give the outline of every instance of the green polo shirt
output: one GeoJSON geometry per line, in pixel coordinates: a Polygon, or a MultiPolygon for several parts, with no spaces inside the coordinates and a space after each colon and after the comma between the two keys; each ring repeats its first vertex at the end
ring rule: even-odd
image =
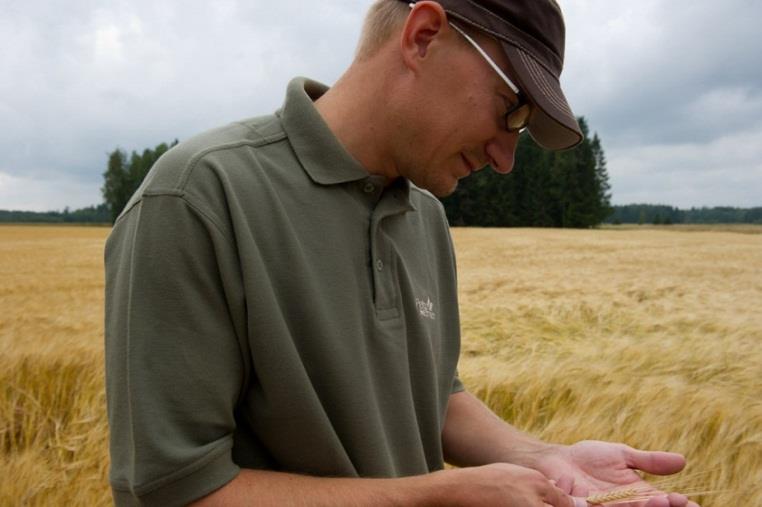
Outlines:
{"type": "Polygon", "coordinates": [[[321,476],[394,477],[428,473],[443,467],[441,436],[449,394],[462,388],[455,373],[459,350],[459,328],[453,248],[442,206],[433,196],[401,178],[388,184],[383,177],[370,175],[338,142],[312,104],[327,88],[306,79],[291,81],[284,106],[274,115],[245,120],[203,134],[174,147],[157,162],[116,223],[106,245],[106,370],[111,461],[110,479],[117,505],[182,505],[209,493],[235,478],[240,468],[268,469],[321,476]]]}

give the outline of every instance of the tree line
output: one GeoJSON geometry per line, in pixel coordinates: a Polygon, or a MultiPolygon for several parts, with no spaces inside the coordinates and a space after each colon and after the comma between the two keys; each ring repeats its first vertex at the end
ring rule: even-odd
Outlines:
{"type": "Polygon", "coordinates": [[[599,225],[613,212],[610,203],[611,196],[605,156],[598,134],[589,137],[589,129],[585,118],[578,118],[584,137],[582,142],[573,149],[557,152],[541,149],[526,132],[520,136],[515,156],[515,170],[507,175],[499,174],[491,170],[483,170],[460,181],[458,188],[452,195],[442,200],[450,224],[456,226],[505,227],[543,227],[586,228],[599,225]]]}
{"type": "MultiPolygon", "coordinates": [[[[461,181],[458,189],[452,196],[442,199],[450,224],[461,226],[506,227],[516,226],[535,227],[591,227],[599,224],[611,213],[609,184],[605,156],[598,136],[589,137],[587,123],[584,118],[578,118],[585,138],[575,149],[558,152],[552,152],[542,149],[526,133],[520,136],[516,154],[516,172],[503,176],[487,169],[461,181]]],[[[111,222],[115,220],[156,160],[176,143],[176,139],[171,145],[163,143],[140,154],[134,150],[128,158],[123,150],[117,149],[109,154],[102,190],[104,201],[110,212],[111,222]]]]}
{"type": "Polygon", "coordinates": [[[29,211],[5,210],[0,210],[0,222],[29,223],[49,223],[53,224],[62,223],[76,223],[99,224],[109,223],[111,214],[108,207],[105,202],[96,206],[92,206],[72,211],[67,207],[62,211],[35,212],[29,211]]]}
{"type": "Polygon", "coordinates": [[[606,219],[606,223],[617,224],[662,224],[666,225],[675,224],[762,224],[762,207],[747,208],[725,207],[707,207],[683,209],[666,205],[635,204],[613,206],[613,213],[606,219]]]}
{"type": "Polygon", "coordinates": [[[146,147],[141,154],[133,150],[129,157],[120,147],[109,153],[106,170],[103,174],[104,183],[101,189],[104,201],[110,212],[110,219],[113,223],[126,205],[132,195],[137,189],[155,162],[172,147],[179,143],[176,138],[171,144],[162,143],[151,149],[146,147]]]}
{"type": "MultiPolygon", "coordinates": [[[[609,180],[605,154],[597,133],[590,137],[587,121],[581,117],[579,121],[584,137],[580,145],[570,150],[553,152],[542,149],[525,133],[519,137],[515,158],[515,170],[506,176],[486,169],[460,181],[458,188],[451,196],[442,199],[450,225],[458,226],[507,227],[552,227],[585,228],[605,223],[621,224],[742,223],[762,223],[762,208],[747,209],[727,207],[681,209],[665,205],[636,204],[612,206],[609,180]]],[[[109,152],[101,190],[104,202],[99,205],[72,211],[67,208],[60,212],[0,211],[0,222],[89,223],[113,223],[158,158],[179,142],[175,139],[171,144],[161,143],[155,147],[129,153],[119,148],[109,152]]]]}
{"type": "Polygon", "coordinates": [[[146,148],[140,153],[134,150],[128,155],[122,148],[117,148],[108,154],[106,169],[103,174],[103,185],[101,189],[103,202],[99,205],[72,211],[67,207],[62,212],[54,211],[46,212],[12,211],[0,210],[0,222],[73,223],[77,222],[88,223],[113,223],[124,208],[129,199],[139,186],[155,162],[172,147],[179,143],[176,138],[171,144],[162,143],[153,148],[146,148]]]}

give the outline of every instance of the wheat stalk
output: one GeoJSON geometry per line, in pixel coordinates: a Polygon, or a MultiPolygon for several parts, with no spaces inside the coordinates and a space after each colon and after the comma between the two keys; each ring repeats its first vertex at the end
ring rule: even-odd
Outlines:
{"type": "Polygon", "coordinates": [[[588,496],[585,500],[591,505],[603,505],[628,501],[649,500],[653,495],[652,490],[634,487],[633,487],[631,488],[617,489],[605,492],[598,493],[588,496]]]}
{"type": "MultiPolygon", "coordinates": [[[[594,494],[587,497],[586,500],[589,505],[610,505],[648,500],[661,494],[658,490],[652,488],[638,487],[632,487],[628,488],[620,488],[594,494]]],[[[711,495],[730,492],[732,490],[704,490],[700,487],[681,489],[681,494],[688,496],[711,495]]]]}

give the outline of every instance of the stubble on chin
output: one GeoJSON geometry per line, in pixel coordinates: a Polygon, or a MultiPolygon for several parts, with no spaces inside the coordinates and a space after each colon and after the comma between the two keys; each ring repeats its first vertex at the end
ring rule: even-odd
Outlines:
{"type": "Polygon", "coordinates": [[[454,193],[458,185],[458,178],[454,177],[448,177],[444,174],[440,174],[429,172],[420,172],[413,174],[409,174],[408,179],[416,186],[429,192],[438,198],[444,198],[454,193]]]}
{"type": "Polygon", "coordinates": [[[430,192],[434,195],[439,198],[444,198],[449,196],[454,193],[457,188],[458,184],[457,178],[449,187],[446,187],[444,183],[440,181],[438,185],[433,185],[428,188],[424,186],[424,188],[430,192]]]}

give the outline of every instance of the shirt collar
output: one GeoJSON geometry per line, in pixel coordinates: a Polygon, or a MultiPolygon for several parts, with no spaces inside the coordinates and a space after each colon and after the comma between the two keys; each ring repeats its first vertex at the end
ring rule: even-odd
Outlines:
{"type": "Polygon", "coordinates": [[[301,164],[312,180],[319,184],[330,185],[360,180],[369,176],[367,170],[349,153],[334,135],[315,107],[313,102],[325,93],[329,88],[325,85],[309,79],[300,77],[294,79],[289,83],[283,107],[276,113],[281,119],[284,129],[301,164]]]}

